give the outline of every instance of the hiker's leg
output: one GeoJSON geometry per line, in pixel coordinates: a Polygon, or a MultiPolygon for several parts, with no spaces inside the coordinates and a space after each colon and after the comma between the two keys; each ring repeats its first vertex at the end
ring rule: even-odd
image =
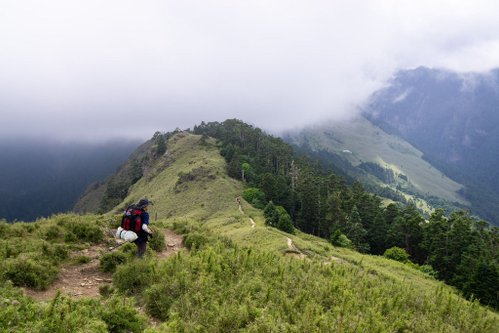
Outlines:
{"type": "Polygon", "coordinates": [[[137,256],[138,258],[142,258],[144,255],[146,251],[147,242],[140,242],[140,243],[136,243],[137,247],[137,256]]]}

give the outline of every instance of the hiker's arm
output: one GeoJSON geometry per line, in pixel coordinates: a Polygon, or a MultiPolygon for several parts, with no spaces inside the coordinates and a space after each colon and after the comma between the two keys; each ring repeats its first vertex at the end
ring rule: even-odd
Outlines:
{"type": "Polygon", "coordinates": [[[150,234],[154,233],[153,232],[149,227],[149,214],[146,212],[144,212],[143,217],[142,215],[143,221],[142,229],[146,232],[150,234]]]}
{"type": "Polygon", "coordinates": [[[149,228],[147,224],[143,224],[142,227],[143,230],[148,233],[151,234],[153,233],[152,229],[149,228]]]}

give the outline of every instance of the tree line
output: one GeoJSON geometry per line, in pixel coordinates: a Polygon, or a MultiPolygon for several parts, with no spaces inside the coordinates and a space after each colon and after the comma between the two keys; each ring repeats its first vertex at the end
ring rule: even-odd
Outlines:
{"type": "Polygon", "coordinates": [[[428,219],[412,204],[392,203],[386,206],[378,196],[365,191],[358,181],[349,186],[344,178],[334,173],[330,167],[296,152],[285,142],[239,120],[232,119],[221,122],[202,123],[193,129],[194,133],[219,139],[221,153],[227,163],[228,174],[232,177],[243,181],[248,185],[243,195],[248,202],[263,210],[268,224],[289,232],[294,228],[327,239],[337,246],[349,246],[361,252],[380,255],[394,246],[402,248],[408,253],[412,262],[421,265],[431,265],[438,278],[460,289],[466,297],[476,297],[483,303],[499,309],[499,293],[496,289],[499,284],[499,229],[471,217],[469,212],[464,210],[453,212],[448,216],[439,208],[428,219]]]}

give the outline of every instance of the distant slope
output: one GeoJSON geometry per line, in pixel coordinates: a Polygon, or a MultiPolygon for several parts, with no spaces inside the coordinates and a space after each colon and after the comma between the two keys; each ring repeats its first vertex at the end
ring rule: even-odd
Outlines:
{"type": "Polygon", "coordinates": [[[373,95],[365,110],[365,114],[376,124],[387,131],[398,135],[414,145],[424,153],[424,157],[454,179],[467,186],[461,192],[472,204],[473,210],[481,216],[499,224],[499,145],[499,69],[484,74],[472,73],[463,74],[421,67],[414,70],[402,71],[397,74],[386,88],[380,90],[373,95]]]}
{"type": "Polygon", "coordinates": [[[138,146],[138,142],[130,141],[101,143],[97,144],[46,142],[23,140],[3,140],[0,144],[0,196],[1,200],[0,211],[0,219],[4,218],[10,221],[15,220],[31,220],[56,213],[70,210],[80,196],[91,183],[102,180],[114,172],[119,164],[126,160],[131,152],[138,146]]]}
{"type": "Polygon", "coordinates": [[[128,188],[139,179],[148,171],[150,165],[157,157],[154,152],[155,145],[153,138],[137,147],[128,158],[119,166],[114,174],[109,175],[109,177],[89,186],[74,205],[73,210],[78,213],[90,213],[107,212],[123,199],[127,194],[128,188]]]}
{"type": "Polygon", "coordinates": [[[444,174],[423,159],[423,153],[399,137],[388,134],[361,116],[347,122],[328,123],[305,129],[298,133],[289,133],[285,136],[287,141],[300,147],[317,152],[322,152],[323,159],[328,160],[344,173],[353,178],[359,179],[369,187],[383,196],[383,188],[388,188],[401,195],[407,200],[414,200],[419,207],[427,211],[432,206],[447,206],[451,208],[457,206],[469,204],[459,193],[463,186],[445,176],[444,174]]]}

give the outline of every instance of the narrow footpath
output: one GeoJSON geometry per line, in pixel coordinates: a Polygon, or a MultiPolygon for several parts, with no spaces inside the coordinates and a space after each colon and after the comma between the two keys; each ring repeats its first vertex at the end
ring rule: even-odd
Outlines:
{"type": "MultiPolygon", "coordinates": [[[[102,244],[98,244],[83,250],[77,251],[71,255],[72,257],[85,256],[90,258],[89,263],[69,265],[62,267],[59,273],[58,279],[45,290],[41,291],[25,288],[25,294],[35,299],[41,301],[45,301],[53,299],[59,290],[64,294],[77,298],[85,297],[96,298],[100,297],[99,286],[112,283],[112,273],[105,273],[100,270],[100,263],[99,259],[101,255],[116,248],[109,248],[102,244]]],[[[183,237],[174,233],[172,230],[164,229],[165,245],[165,249],[161,252],[157,254],[158,259],[164,259],[175,254],[184,249],[183,241],[183,237]]]]}

